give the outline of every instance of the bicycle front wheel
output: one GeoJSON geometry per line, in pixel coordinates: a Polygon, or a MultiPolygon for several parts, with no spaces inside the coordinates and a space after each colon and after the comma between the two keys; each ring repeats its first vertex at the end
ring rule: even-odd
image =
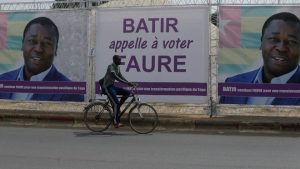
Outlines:
{"type": "Polygon", "coordinates": [[[110,126],[111,122],[111,111],[105,104],[100,102],[90,104],[86,109],[85,107],[84,118],[84,122],[87,128],[92,131],[97,132],[101,132],[105,130],[110,126]]]}
{"type": "Polygon", "coordinates": [[[142,103],[130,110],[128,117],[129,123],[130,123],[130,127],[136,132],[140,134],[146,134],[151,132],[157,127],[159,119],[158,120],[158,115],[156,111],[152,106],[145,103],[142,103]]]}

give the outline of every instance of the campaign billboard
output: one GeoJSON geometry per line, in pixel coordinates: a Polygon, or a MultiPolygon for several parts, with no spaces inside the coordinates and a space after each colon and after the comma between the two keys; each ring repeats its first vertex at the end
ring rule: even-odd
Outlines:
{"type": "MultiPolygon", "coordinates": [[[[142,96],[144,100],[154,102],[198,103],[207,103],[208,64],[209,62],[209,9],[206,5],[199,7],[167,7],[159,8],[155,7],[147,8],[137,8],[101,9],[97,10],[96,19],[97,24],[96,57],[96,80],[102,78],[105,74],[107,70],[107,66],[111,64],[113,55],[120,55],[122,58],[120,69],[122,73],[127,80],[138,83],[138,93],[142,96]]],[[[97,93],[99,93],[99,88],[97,87],[97,93]]]]}
{"type": "Polygon", "coordinates": [[[299,15],[300,17],[299,7],[285,6],[286,7],[274,6],[220,6],[220,14],[219,35],[220,35],[218,67],[218,91],[220,98],[219,103],[224,104],[239,104],[262,105],[300,105],[299,64],[300,45],[299,24],[299,15]]]}
{"type": "Polygon", "coordinates": [[[87,53],[88,36],[87,38],[88,12],[83,10],[69,11],[43,11],[21,12],[0,12],[0,99],[26,100],[47,101],[84,101],[84,96],[86,89],[87,53]]]}

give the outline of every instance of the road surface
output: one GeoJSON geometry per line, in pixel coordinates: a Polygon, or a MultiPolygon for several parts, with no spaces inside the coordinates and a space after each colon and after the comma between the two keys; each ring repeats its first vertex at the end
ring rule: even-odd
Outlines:
{"type": "Polygon", "coordinates": [[[92,133],[87,130],[73,129],[22,128],[10,127],[0,127],[0,169],[300,169],[300,137],[296,136],[289,136],[271,135],[267,136],[257,135],[236,135],[189,133],[177,133],[157,132],[150,135],[138,135],[131,131],[124,131],[114,130],[103,134],[98,134],[92,133]]]}

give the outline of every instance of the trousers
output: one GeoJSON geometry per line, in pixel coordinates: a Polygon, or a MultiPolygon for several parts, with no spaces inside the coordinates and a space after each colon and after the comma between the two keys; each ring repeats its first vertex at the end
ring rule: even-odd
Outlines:
{"type": "Polygon", "coordinates": [[[105,88],[105,92],[109,99],[113,109],[114,115],[113,123],[116,124],[120,123],[120,108],[122,105],[130,95],[130,91],[127,90],[116,86],[114,85],[110,85],[105,88]],[[118,96],[121,96],[120,101],[118,97],[118,96]]]}

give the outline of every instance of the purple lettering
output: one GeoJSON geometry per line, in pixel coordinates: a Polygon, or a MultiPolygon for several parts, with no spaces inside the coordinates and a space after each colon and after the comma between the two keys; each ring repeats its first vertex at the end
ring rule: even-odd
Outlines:
{"type": "Polygon", "coordinates": [[[151,64],[147,64],[152,66],[149,68],[147,68],[146,63],[146,57],[147,56],[143,55],[143,63],[142,67],[145,72],[153,72],[155,68],[155,56],[152,56],[151,59],[151,61],[152,59],[151,64]]]}
{"type": "Polygon", "coordinates": [[[161,32],[164,32],[164,18],[161,18],[161,32]]]}
{"type": "Polygon", "coordinates": [[[171,73],[171,68],[169,66],[170,62],[171,64],[171,60],[170,56],[166,56],[162,55],[160,57],[159,55],[158,62],[158,72],[161,72],[162,70],[163,65],[169,73],[170,71],[171,73]]]}
{"type": "Polygon", "coordinates": [[[176,26],[178,22],[179,21],[175,18],[166,18],[166,32],[170,32],[170,27],[173,28],[174,32],[178,32],[177,28],[176,27],[176,26]]]}
{"type": "Polygon", "coordinates": [[[129,33],[133,32],[135,28],[134,29],[133,23],[134,25],[134,20],[129,18],[125,19],[123,19],[123,33],[129,33]]]}
{"type": "Polygon", "coordinates": [[[125,59],[127,57],[124,55],[120,55],[121,59],[121,65],[125,65],[125,62],[122,62],[122,59],[125,59]]]}
{"type": "Polygon", "coordinates": [[[156,22],[159,21],[159,18],[148,18],[148,19],[152,24],[152,33],[155,33],[156,22]]]}
{"type": "Polygon", "coordinates": [[[141,18],[137,21],[131,18],[127,18],[123,19],[123,33],[134,33],[132,32],[138,33],[142,31],[144,31],[149,34],[150,30],[152,33],[161,32],[172,32],[170,31],[178,32],[178,30],[177,26],[178,22],[177,18],[141,18]]]}
{"type": "MultiPolygon", "coordinates": [[[[185,68],[186,63],[185,58],[186,60],[186,55],[174,55],[174,57],[173,57],[166,55],[162,55],[154,56],[156,55],[149,56],[143,55],[139,57],[135,56],[136,55],[132,55],[126,59],[125,60],[125,65],[127,65],[126,70],[126,72],[133,71],[135,71],[131,69],[135,69],[136,72],[142,72],[140,71],[147,72],[160,72],[164,71],[169,72],[186,72],[186,66],[185,68]]],[[[127,57],[125,56],[121,56],[122,59],[127,57]]]]}
{"type": "Polygon", "coordinates": [[[181,65],[185,65],[186,62],[185,61],[186,56],[184,55],[175,55],[174,58],[174,72],[186,72],[186,71],[185,67],[184,69],[180,69],[179,66],[181,65]],[[180,59],[185,59],[182,61],[180,61],[180,59]]]}
{"type": "Polygon", "coordinates": [[[138,61],[137,61],[135,56],[132,56],[129,61],[128,65],[126,69],[127,73],[129,70],[130,69],[136,69],[138,73],[139,71],[140,73],[140,67],[139,69],[138,61]]]}
{"type": "Polygon", "coordinates": [[[144,19],[142,19],[144,18],[140,19],[140,21],[137,27],[136,32],[137,33],[141,32],[140,31],[140,30],[144,30],[147,34],[149,31],[147,27],[147,25],[144,19]]]}

